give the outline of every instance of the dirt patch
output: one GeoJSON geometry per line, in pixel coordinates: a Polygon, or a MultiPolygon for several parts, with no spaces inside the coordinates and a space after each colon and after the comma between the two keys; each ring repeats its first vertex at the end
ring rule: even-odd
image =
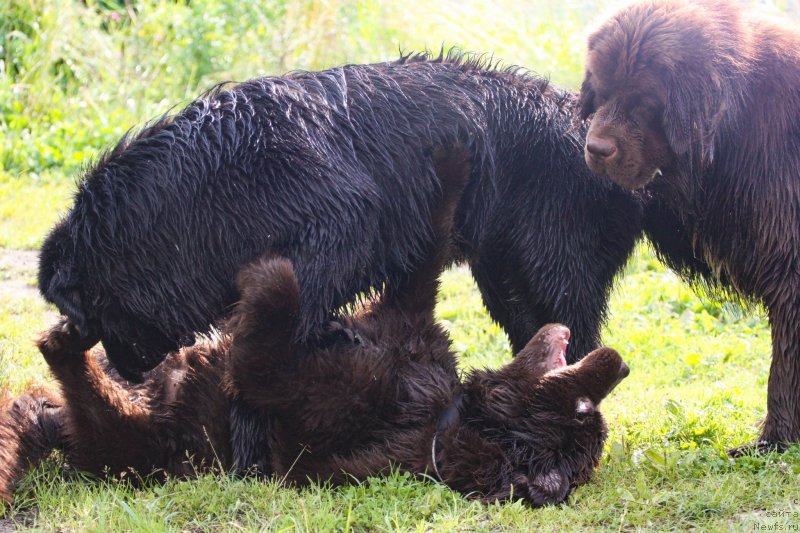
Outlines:
{"type": "Polygon", "coordinates": [[[17,531],[15,524],[11,521],[7,519],[0,518],[0,533],[8,533],[12,532],[17,531]]]}
{"type": "Polygon", "coordinates": [[[0,248],[0,271],[4,271],[25,273],[35,275],[38,268],[38,262],[39,252],[35,250],[17,250],[5,248],[0,248]]]}
{"type": "Polygon", "coordinates": [[[34,285],[38,268],[38,251],[16,250],[0,248],[0,298],[7,298],[15,296],[30,297],[38,297],[38,288],[34,285]]]}

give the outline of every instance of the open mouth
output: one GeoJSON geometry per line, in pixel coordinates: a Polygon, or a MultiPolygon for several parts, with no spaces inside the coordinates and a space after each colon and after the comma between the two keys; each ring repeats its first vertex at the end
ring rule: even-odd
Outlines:
{"type": "Polygon", "coordinates": [[[548,343],[549,347],[547,360],[550,361],[551,370],[567,366],[566,357],[566,351],[569,343],[570,331],[566,326],[553,329],[548,335],[548,343]]]}

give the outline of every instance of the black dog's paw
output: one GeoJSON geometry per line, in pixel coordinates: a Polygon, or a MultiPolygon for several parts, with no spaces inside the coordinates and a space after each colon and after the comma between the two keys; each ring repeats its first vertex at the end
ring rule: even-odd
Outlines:
{"type": "Polygon", "coordinates": [[[341,323],[335,320],[329,322],[319,337],[319,341],[320,347],[329,347],[341,343],[357,345],[362,344],[362,339],[356,331],[346,327],[341,323]]]}

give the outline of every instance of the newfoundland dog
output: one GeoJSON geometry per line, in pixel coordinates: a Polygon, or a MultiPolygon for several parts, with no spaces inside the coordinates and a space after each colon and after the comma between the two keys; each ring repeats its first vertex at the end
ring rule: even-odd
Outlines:
{"type": "Polygon", "coordinates": [[[353,336],[322,347],[296,341],[293,333],[301,316],[302,296],[294,266],[284,257],[266,256],[245,267],[236,278],[241,297],[223,335],[209,338],[169,355],[148,375],[144,385],[131,384],[115,376],[101,350],[90,354],[88,343],[70,322],[61,322],[40,338],[39,347],[61,387],[62,395],[35,393],[23,396],[0,411],[0,499],[10,500],[14,484],[31,462],[42,459],[55,446],[64,447],[69,464],[98,475],[134,471],[184,476],[215,463],[227,469],[234,463],[228,405],[231,397],[243,397],[269,428],[261,452],[266,458],[263,470],[297,485],[318,479],[340,484],[388,471],[393,465],[401,470],[434,476],[455,490],[488,500],[523,499],[535,505],[562,503],[574,486],[587,481],[599,462],[607,432],[597,405],[629,371],[619,354],[610,348],[598,348],[575,365],[567,366],[565,356],[570,330],[560,324],[545,325],[510,362],[499,370],[475,370],[461,380],[446,332],[433,320],[439,274],[448,259],[452,219],[465,173],[463,159],[448,166],[455,171],[443,174],[444,206],[435,207],[430,225],[436,245],[420,260],[419,267],[398,286],[354,315],[341,316],[342,324],[353,336]]]}
{"type": "Polygon", "coordinates": [[[330,339],[327,323],[334,311],[368,293],[394,287],[411,271],[431,241],[427,218],[440,187],[434,154],[452,144],[468,148],[471,171],[456,217],[457,257],[468,261],[492,317],[506,328],[515,352],[546,322],[562,322],[573,330],[573,351],[581,356],[597,346],[609,288],[641,233],[641,206],[634,196],[605,180],[592,176],[582,161],[582,131],[571,126],[572,96],[551,86],[546,80],[514,69],[497,69],[479,57],[451,54],[445,57],[407,56],[398,61],[256,79],[208,93],[182,110],[124,138],[92,167],[80,183],[72,209],[43,242],[38,283],[43,295],[74,323],[84,337],[102,341],[110,361],[122,375],[134,381],[161,361],[164,355],[227,316],[237,296],[233,279],[241,266],[268,251],[289,258],[295,267],[303,302],[295,333],[297,341],[330,339]]]}
{"type": "Polygon", "coordinates": [[[637,3],[625,8],[601,24],[589,37],[586,73],[580,99],[582,118],[592,118],[585,145],[585,159],[592,171],[630,189],[643,189],[650,202],[645,206],[645,230],[660,256],[677,272],[723,295],[764,304],[772,327],[773,351],[768,390],[768,412],[762,431],[760,447],[800,441],[800,153],[800,34],[797,29],[760,17],[731,2],[666,0],[637,3]]]}

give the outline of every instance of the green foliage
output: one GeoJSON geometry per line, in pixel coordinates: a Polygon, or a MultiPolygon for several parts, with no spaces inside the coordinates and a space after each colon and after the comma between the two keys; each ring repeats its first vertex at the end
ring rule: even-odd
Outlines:
{"type": "Polygon", "coordinates": [[[99,151],[110,146],[128,129],[180,105],[220,81],[279,74],[290,69],[315,69],[348,62],[372,62],[396,58],[399,50],[437,49],[457,44],[468,50],[488,50],[510,62],[520,63],[574,86],[579,81],[584,15],[568,6],[535,6],[504,0],[494,7],[476,0],[417,6],[371,0],[336,0],[324,3],[308,0],[273,0],[255,3],[227,0],[177,2],[170,0],[142,0],[135,2],[80,2],[72,0],[9,0],[0,6],[0,170],[10,173],[40,173],[56,167],[69,176],[88,164],[99,151]],[[528,36],[539,36],[533,43],[528,36]]]}
{"type": "MultiPolygon", "coordinates": [[[[7,0],[0,4],[0,170],[12,174],[42,173],[48,169],[60,169],[64,175],[72,175],[93,160],[98,152],[112,145],[126,131],[191,99],[220,81],[245,79],[261,75],[276,75],[291,69],[316,69],[349,62],[372,62],[396,58],[399,49],[413,51],[456,45],[468,50],[485,51],[510,63],[523,65],[569,87],[577,87],[581,77],[586,24],[616,0],[515,1],[445,0],[435,3],[364,0],[266,0],[254,3],[234,0],[135,0],[7,0]]],[[[791,5],[778,5],[782,10],[796,9],[791,5]]]]}

